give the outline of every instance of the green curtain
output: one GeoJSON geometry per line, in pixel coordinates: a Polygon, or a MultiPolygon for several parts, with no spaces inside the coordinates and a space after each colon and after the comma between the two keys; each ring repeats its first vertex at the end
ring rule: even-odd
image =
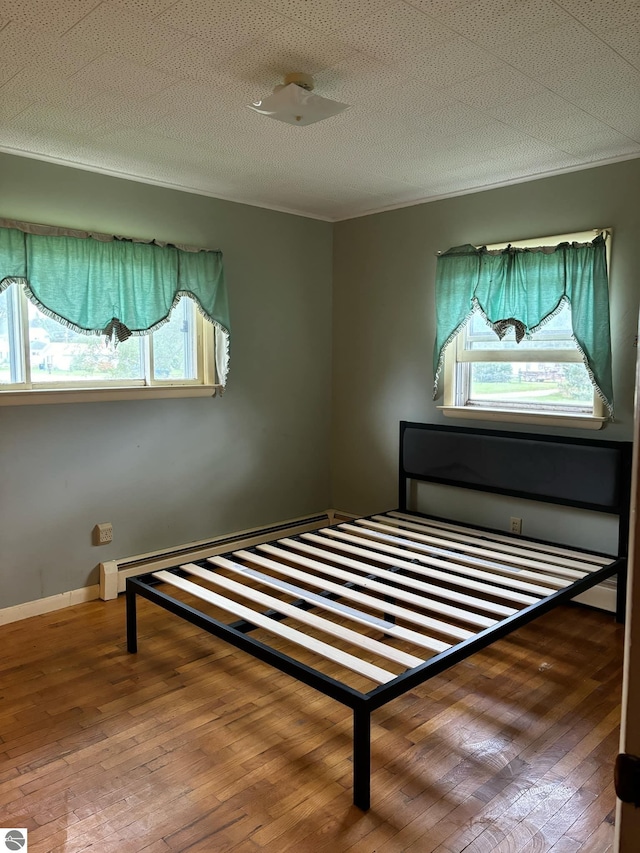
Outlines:
{"type": "Polygon", "coordinates": [[[530,336],[566,302],[570,303],[574,339],[581,352],[591,380],[611,415],[613,411],[613,398],[608,287],[605,240],[601,234],[590,243],[563,243],[555,247],[530,249],[508,248],[500,252],[490,252],[484,247],[478,249],[470,245],[452,248],[438,257],[436,275],[436,337],[434,349],[434,398],[437,393],[445,348],[462,329],[475,309],[479,308],[501,338],[509,325],[515,326],[517,339],[530,336]]]}
{"type": "Polygon", "coordinates": [[[95,235],[70,236],[61,229],[17,223],[18,227],[0,227],[0,292],[15,281],[23,285],[28,298],[43,312],[79,332],[107,335],[117,341],[126,339],[132,334],[150,334],[168,320],[172,309],[182,295],[188,295],[196,302],[202,314],[216,326],[216,337],[223,349],[216,360],[221,384],[226,384],[230,328],[228,303],[221,252],[190,249],[152,242],[140,242],[103,235],[95,235]]]}

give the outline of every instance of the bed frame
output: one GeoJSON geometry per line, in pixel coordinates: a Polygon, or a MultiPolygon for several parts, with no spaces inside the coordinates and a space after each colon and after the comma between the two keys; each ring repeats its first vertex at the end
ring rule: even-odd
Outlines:
{"type": "Polygon", "coordinates": [[[141,596],[353,709],[353,801],[362,811],[370,807],[370,713],[545,612],[617,574],[617,619],[623,620],[630,494],[631,444],[402,422],[400,426],[399,509],[377,515],[126,580],[128,652],[137,652],[136,596],[141,596]],[[408,511],[408,486],[416,480],[618,515],[618,553],[610,556],[408,511]],[[231,613],[237,620],[228,624],[220,614],[231,613]]]}

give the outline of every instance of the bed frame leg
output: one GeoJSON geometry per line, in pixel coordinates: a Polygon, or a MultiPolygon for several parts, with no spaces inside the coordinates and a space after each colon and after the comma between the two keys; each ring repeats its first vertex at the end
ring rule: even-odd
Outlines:
{"type": "Polygon", "coordinates": [[[616,602],[616,621],[619,623],[624,623],[626,610],[626,596],[627,574],[627,567],[625,563],[624,567],[619,570],[616,577],[617,581],[616,602]]]}
{"type": "Polygon", "coordinates": [[[135,591],[131,585],[127,582],[126,593],[126,619],[127,641],[127,649],[129,653],[137,653],[137,630],[136,595],[135,591]]]}
{"type": "Polygon", "coordinates": [[[367,707],[354,708],[353,725],[353,804],[365,812],[370,808],[370,713],[367,707]]]}

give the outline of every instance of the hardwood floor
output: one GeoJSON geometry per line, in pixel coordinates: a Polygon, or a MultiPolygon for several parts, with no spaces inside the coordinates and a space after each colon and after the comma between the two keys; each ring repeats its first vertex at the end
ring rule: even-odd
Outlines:
{"type": "Polygon", "coordinates": [[[126,654],[123,599],[108,602],[93,602],[0,628],[0,826],[28,828],[29,853],[92,851],[99,853],[211,853],[260,851],[330,853],[604,853],[612,848],[614,797],[611,766],[618,749],[623,631],[610,615],[578,607],[561,607],[374,713],[372,731],[372,809],[365,815],[351,805],[351,711],[140,599],[139,653],[126,654]]]}

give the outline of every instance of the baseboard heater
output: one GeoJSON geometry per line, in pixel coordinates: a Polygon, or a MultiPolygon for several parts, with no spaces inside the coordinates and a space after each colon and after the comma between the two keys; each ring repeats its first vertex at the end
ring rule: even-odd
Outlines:
{"type": "Polygon", "coordinates": [[[273,525],[245,530],[207,540],[189,543],[175,548],[128,557],[106,562],[100,564],[100,599],[105,600],[115,599],[119,593],[124,592],[127,578],[174,566],[178,563],[187,562],[263,543],[280,535],[289,536],[310,531],[354,518],[351,514],[328,510],[326,512],[289,520],[273,525]]]}

